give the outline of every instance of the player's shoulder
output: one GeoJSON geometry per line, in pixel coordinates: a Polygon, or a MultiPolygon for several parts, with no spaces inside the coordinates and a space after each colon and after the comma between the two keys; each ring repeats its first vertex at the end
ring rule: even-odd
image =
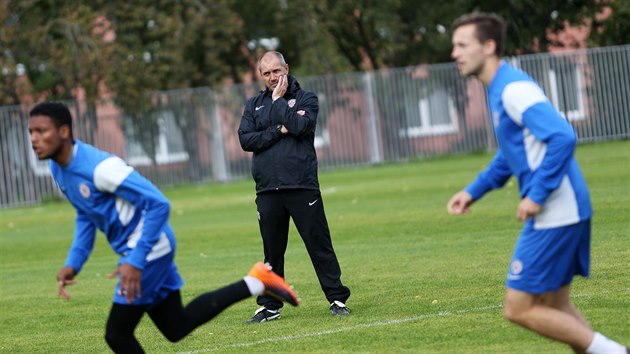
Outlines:
{"type": "Polygon", "coordinates": [[[75,144],[76,146],[77,152],[75,157],[86,161],[90,161],[94,163],[98,163],[103,160],[113,155],[110,153],[103,150],[99,149],[92,145],[85,143],[80,140],[75,140],[75,144]]]}
{"type": "Polygon", "coordinates": [[[98,189],[105,191],[112,192],[128,177],[134,172],[134,168],[126,163],[126,162],[119,157],[114,155],[111,155],[106,158],[101,160],[94,168],[93,176],[94,182],[98,189]]]}
{"type": "Polygon", "coordinates": [[[99,149],[92,145],[77,140],[75,144],[77,144],[77,153],[75,157],[81,165],[90,166],[93,170],[95,174],[101,174],[106,175],[112,171],[119,170],[127,171],[132,168],[123,159],[112,153],[99,149]]]}
{"type": "Polygon", "coordinates": [[[497,76],[497,81],[492,84],[495,84],[496,92],[504,99],[512,98],[517,99],[524,96],[545,96],[545,95],[541,87],[527,73],[520,69],[507,64],[503,64],[497,76]]]}
{"type": "Polygon", "coordinates": [[[494,86],[496,86],[502,90],[506,86],[514,82],[529,81],[533,82],[533,80],[527,73],[520,69],[504,62],[500,66],[498,71],[492,84],[494,86]]]}

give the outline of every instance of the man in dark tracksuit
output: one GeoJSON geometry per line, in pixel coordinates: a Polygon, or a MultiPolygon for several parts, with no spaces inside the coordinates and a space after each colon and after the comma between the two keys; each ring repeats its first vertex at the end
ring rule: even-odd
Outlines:
{"type": "MultiPolygon", "coordinates": [[[[345,303],[350,295],[350,290],[342,284],[340,267],[333,248],[318,181],[317,168],[317,158],[314,146],[314,138],[318,109],[318,98],[314,93],[302,90],[294,77],[288,75],[288,66],[280,52],[266,52],[258,63],[260,73],[266,84],[266,89],[247,101],[238,132],[242,150],[253,152],[252,174],[256,184],[258,219],[264,247],[264,259],[278,275],[284,276],[284,254],[287,247],[290,217],[292,219],[304,242],[333,315],[344,315],[350,313],[345,303]]],[[[270,296],[258,296],[257,303],[262,306],[248,322],[263,322],[279,318],[282,302],[270,296]]]]}

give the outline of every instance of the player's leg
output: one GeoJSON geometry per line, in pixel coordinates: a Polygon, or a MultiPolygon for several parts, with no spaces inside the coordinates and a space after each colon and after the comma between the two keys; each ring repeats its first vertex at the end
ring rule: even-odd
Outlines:
{"type": "Polygon", "coordinates": [[[233,304],[249,297],[252,295],[245,281],[241,280],[237,282],[211,292],[204,293],[191,301],[186,307],[183,307],[180,291],[174,291],[168,297],[149,309],[147,313],[158,328],[169,341],[176,342],[182,339],[199,326],[209,321],[233,304]]]}
{"type": "MultiPolygon", "coordinates": [[[[569,308],[575,309],[573,305],[569,305],[562,299],[568,299],[567,294],[556,292],[551,292],[540,295],[534,295],[513,289],[507,289],[506,294],[504,311],[506,318],[513,322],[544,336],[568,344],[576,353],[607,354],[627,354],[627,348],[599,333],[594,332],[582,316],[569,308]],[[560,308],[570,309],[566,312],[555,307],[561,303],[560,308]]],[[[561,292],[569,292],[567,287],[561,292]]]]}
{"type": "Polygon", "coordinates": [[[547,301],[548,305],[559,310],[569,314],[574,317],[579,321],[586,326],[590,328],[588,321],[574,305],[570,298],[570,284],[562,287],[555,293],[551,293],[547,301]]]}
{"type": "Polygon", "coordinates": [[[180,290],[173,291],[163,300],[149,307],[147,312],[153,321],[166,338],[172,342],[179,341],[199,326],[209,321],[233,304],[254,295],[260,295],[265,293],[279,300],[286,301],[297,307],[299,301],[295,292],[281,277],[274,273],[264,264],[260,262],[252,267],[248,274],[241,280],[219,289],[202,294],[191,301],[187,306],[183,307],[180,290]]]}
{"type": "Polygon", "coordinates": [[[590,327],[581,320],[572,314],[551,306],[551,303],[557,302],[556,294],[552,293],[548,293],[536,295],[514,289],[508,288],[506,292],[504,312],[506,318],[510,321],[546,337],[560,341],[569,345],[577,352],[584,352],[592,340],[594,334],[590,327]]]}
{"type": "Polygon", "coordinates": [[[504,312],[507,319],[544,336],[560,341],[569,345],[577,352],[602,353],[624,352],[624,347],[598,333],[593,332],[585,318],[580,314],[571,302],[569,294],[570,284],[574,275],[588,276],[589,272],[590,234],[590,219],[570,226],[549,229],[535,230],[532,223],[527,223],[516,245],[506,283],[507,287],[504,312]]]}
{"type": "Polygon", "coordinates": [[[113,303],[107,322],[105,336],[106,342],[114,353],[130,353],[128,354],[145,353],[137,340],[134,335],[134,331],[141,318],[145,311],[146,307],[141,305],[126,305],[113,303]]]}
{"type": "Polygon", "coordinates": [[[156,299],[163,298],[172,291],[179,289],[184,282],[179,275],[176,267],[173,263],[174,253],[171,252],[147,264],[141,275],[141,296],[135,299],[133,303],[129,304],[124,294],[120,290],[120,282],[116,285],[113,298],[113,304],[106,327],[106,340],[111,349],[115,352],[130,353],[143,353],[142,348],[134,336],[134,331],[143,314],[156,299]]]}
{"type": "MultiPolygon", "coordinates": [[[[600,333],[594,332],[594,334],[589,346],[586,350],[582,348],[572,346],[575,353],[616,353],[627,354],[628,349],[622,345],[606,337],[600,333]]],[[[584,316],[579,312],[570,299],[570,286],[568,285],[563,287],[551,297],[549,302],[550,306],[558,309],[571,315],[590,329],[590,325],[584,316]]]]}
{"type": "Polygon", "coordinates": [[[345,303],[350,295],[350,290],[342,284],[340,266],[332,242],[321,193],[315,190],[299,190],[287,197],[287,206],[308,252],[315,270],[322,289],[327,299],[331,304],[338,300],[345,308],[345,303]]]}
{"type": "MultiPolygon", "coordinates": [[[[264,254],[264,262],[269,264],[274,272],[284,278],[284,255],[286,251],[288,241],[289,223],[289,214],[285,208],[282,195],[286,192],[279,191],[279,192],[262,193],[257,195],[256,200],[258,215],[259,227],[263,242],[264,254]]],[[[269,310],[274,311],[280,309],[283,305],[281,301],[269,295],[262,295],[257,298],[257,303],[269,310]]]]}
{"type": "MultiPolygon", "coordinates": [[[[591,328],[587,320],[579,311],[572,302],[570,298],[570,284],[562,287],[556,292],[548,298],[548,305],[561,311],[567,313],[575,318],[585,326],[591,328]]],[[[573,352],[580,353],[584,352],[582,348],[572,346],[573,352]]]]}

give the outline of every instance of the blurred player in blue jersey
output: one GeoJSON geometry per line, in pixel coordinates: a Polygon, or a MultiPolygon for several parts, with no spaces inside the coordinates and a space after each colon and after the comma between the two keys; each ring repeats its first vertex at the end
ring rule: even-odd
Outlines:
{"type": "Polygon", "coordinates": [[[119,158],[73,138],[71,115],[67,107],[59,103],[42,103],[30,110],[29,129],[33,149],[39,160],[50,159],[51,172],[58,186],[77,211],[74,239],[64,266],[57,273],[59,294],[66,299],[70,298],[65,286],[72,285],[92,251],[97,229],[102,231],[113,249],[120,257],[115,274],[118,278],[113,297],[113,304],[107,321],[105,338],[112,351],[119,353],[142,353],[143,349],[134,336],[134,330],[145,312],[167,339],[173,342],[178,341],[234,303],[254,295],[268,294],[297,306],[298,300],[295,292],[263,263],[257,263],[243,279],[220,289],[200,295],[184,307],[179,292],[184,283],[174,263],[176,244],[174,233],[168,223],[170,204],[164,195],[150,182],[119,158]]]}
{"type": "Polygon", "coordinates": [[[504,313],[507,319],[539,334],[567,344],[577,353],[612,353],[626,354],[627,348],[594,331],[570,300],[570,285],[574,275],[588,276],[590,263],[591,206],[588,188],[574,156],[576,136],[567,120],[554,108],[537,83],[525,73],[501,60],[506,29],[505,22],[495,14],[475,12],[460,17],[453,23],[452,54],[462,75],[477,77],[487,88],[490,111],[499,147],[489,166],[468,186],[449,200],[447,207],[449,214],[462,214],[467,212],[471,204],[491,190],[501,188],[513,175],[518,180],[521,198],[515,215],[524,225],[515,248],[507,276],[504,313]]]}

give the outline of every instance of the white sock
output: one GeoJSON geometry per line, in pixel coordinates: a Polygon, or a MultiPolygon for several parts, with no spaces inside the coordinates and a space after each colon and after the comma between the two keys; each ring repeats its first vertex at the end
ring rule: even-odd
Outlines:
{"type": "Polygon", "coordinates": [[[622,345],[606,337],[600,333],[596,332],[592,341],[586,351],[589,354],[626,354],[626,348],[622,345]]]}
{"type": "Polygon", "coordinates": [[[265,287],[263,283],[259,279],[249,275],[248,275],[244,277],[244,281],[245,281],[252,296],[253,295],[261,295],[265,292],[265,287]]]}

